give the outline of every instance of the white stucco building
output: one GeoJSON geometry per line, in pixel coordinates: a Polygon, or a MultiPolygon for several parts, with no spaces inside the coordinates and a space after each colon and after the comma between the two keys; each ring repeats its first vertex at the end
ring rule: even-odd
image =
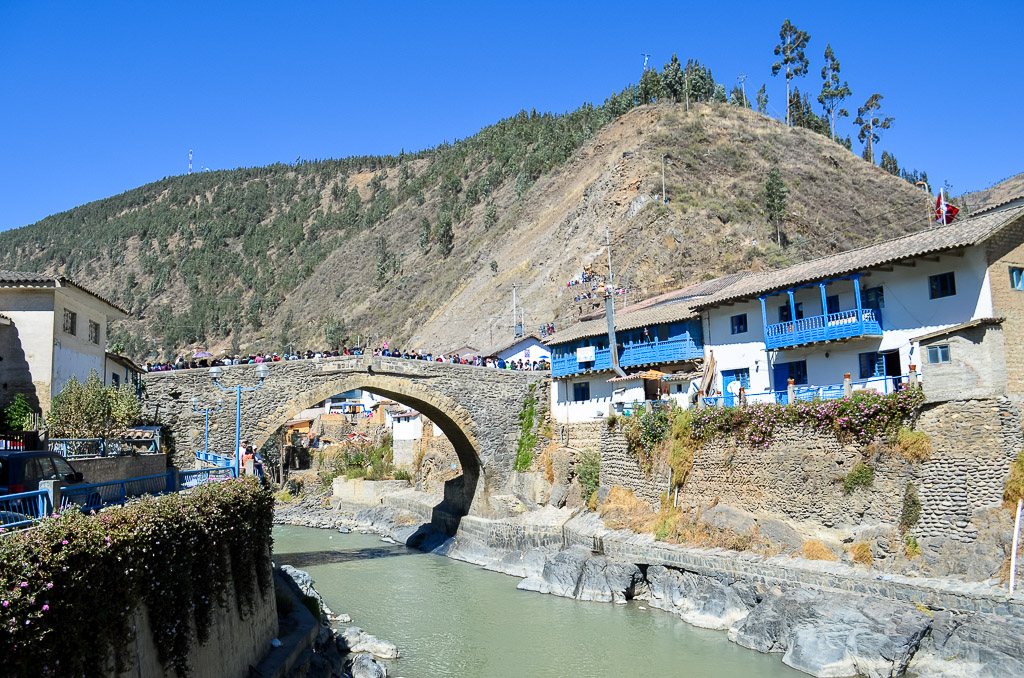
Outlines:
{"type": "Polygon", "coordinates": [[[0,270],[0,313],[6,319],[0,328],[0,406],[4,406],[19,392],[23,393],[36,411],[47,413],[52,399],[72,376],[84,381],[93,369],[104,378],[107,374],[106,329],[109,321],[127,317],[127,312],[105,299],[64,277],[0,270]]]}
{"type": "Polygon", "coordinates": [[[550,363],[551,355],[550,349],[545,345],[537,335],[531,334],[516,338],[507,344],[493,351],[491,357],[509,362],[515,362],[522,361],[531,365],[535,362],[543,362],[550,363]]]}

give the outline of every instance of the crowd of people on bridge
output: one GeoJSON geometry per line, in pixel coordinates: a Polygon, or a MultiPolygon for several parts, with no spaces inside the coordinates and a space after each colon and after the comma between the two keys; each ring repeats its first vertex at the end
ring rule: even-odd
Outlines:
{"type": "MultiPolygon", "coordinates": [[[[255,364],[357,355],[363,355],[362,349],[346,347],[340,350],[307,351],[278,353],[235,355],[226,355],[220,358],[179,355],[174,361],[160,362],[147,362],[144,368],[146,372],[154,372],[206,368],[221,366],[255,364]]],[[[506,360],[495,357],[473,356],[460,355],[456,353],[446,354],[442,353],[435,355],[424,351],[390,349],[387,342],[371,352],[376,356],[390,357],[523,371],[550,370],[549,364],[543,360],[506,360]]]]}

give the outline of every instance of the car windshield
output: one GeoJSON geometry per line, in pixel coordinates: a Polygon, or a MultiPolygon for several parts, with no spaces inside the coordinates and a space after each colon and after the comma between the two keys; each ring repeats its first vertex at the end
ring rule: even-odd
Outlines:
{"type": "Polygon", "coordinates": [[[52,459],[58,475],[65,476],[76,473],[71,466],[62,456],[53,456],[52,459]]]}

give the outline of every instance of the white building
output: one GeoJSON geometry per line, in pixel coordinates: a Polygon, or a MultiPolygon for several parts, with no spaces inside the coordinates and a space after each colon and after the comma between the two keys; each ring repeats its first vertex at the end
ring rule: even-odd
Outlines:
{"type": "Polygon", "coordinates": [[[890,393],[908,382],[911,364],[925,372],[929,356],[922,356],[915,338],[976,319],[998,316],[1014,317],[1013,307],[1022,301],[1006,293],[1024,289],[1024,281],[1013,276],[1024,267],[1024,258],[1019,251],[1024,239],[1024,203],[1016,201],[946,226],[937,226],[899,238],[777,270],[743,276],[717,293],[693,303],[702,316],[702,333],[707,353],[705,363],[714,372],[706,393],[712,404],[735,404],[741,386],[750,401],[785,401],[789,379],[793,380],[798,398],[839,396],[845,374],[849,374],[855,387],[890,393]]]}
{"type": "Polygon", "coordinates": [[[0,312],[5,319],[0,326],[0,402],[3,407],[19,392],[24,394],[33,408],[45,414],[49,411],[51,400],[72,376],[85,381],[92,370],[106,376],[106,328],[108,322],[128,316],[127,312],[102,297],[63,277],[0,270],[0,312]]]}
{"type": "Polygon", "coordinates": [[[509,362],[517,362],[521,360],[525,363],[543,362],[550,363],[551,355],[550,349],[545,345],[537,335],[531,334],[516,338],[511,342],[493,351],[491,357],[509,362]]]}
{"type": "Polygon", "coordinates": [[[411,470],[414,464],[417,447],[422,437],[424,418],[416,410],[409,410],[393,415],[392,420],[393,462],[396,467],[411,470]]]}

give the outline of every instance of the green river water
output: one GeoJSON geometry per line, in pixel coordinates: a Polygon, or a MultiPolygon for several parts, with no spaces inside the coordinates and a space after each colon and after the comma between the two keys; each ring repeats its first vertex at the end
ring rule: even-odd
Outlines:
{"type": "Polygon", "coordinates": [[[389,675],[407,678],[540,678],[655,677],[766,678],[806,676],[781,664],[781,655],[763,655],[728,642],[725,633],[694,628],[668,612],[646,608],[646,602],[631,602],[624,605],[586,602],[516,590],[519,579],[446,558],[382,542],[375,536],[287,526],[274,527],[274,561],[308,571],[328,606],[336,613],[348,613],[363,630],[396,644],[403,656],[389,663],[389,675]]]}

